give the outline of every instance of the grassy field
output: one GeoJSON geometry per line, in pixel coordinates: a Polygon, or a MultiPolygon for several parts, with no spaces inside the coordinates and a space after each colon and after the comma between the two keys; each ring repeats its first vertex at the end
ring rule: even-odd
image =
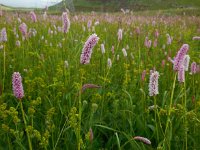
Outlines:
{"type": "Polygon", "coordinates": [[[199,8],[200,6],[200,4],[198,0],[152,0],[105,0],[74,0],[72,6],[72,3],[69,3],[69,0],[68,1],[64,1],[60,3],[50,7],[50,10],[63,10],[65,5],[68,9],[73,9],[70,7],[74,6],[76,11],[80,12],[81,11],[99,11],[114,12],[118,11],[122,8],[126,10],[127,9],[134,10],[132,11],[151,10],[158,10],[174,8],[174,9],[179,8],[199,8]]]}
{"type": "MultiPolygon", "coordinates": [[[[22,13],[4,12],[0,18],[0,31],[7,31],[7,40],[5,40],[5,33],[1,33],[0,54],[0,149],[18,150],[25,149],[44,149],[48,150],[73,149],[101,150],[105,149],[122,150],[136,149],[141,150],[151,150],[155,149],[164,150],[191,150],[200,148],[200,76],[200,40],[192,40],[196,36],[200,36],[200,19],[198,15],[190,16],[189,11],[177,11],[174,16],[174,9],[159,12],[151,11],[128,13],[81,13],[75,14],[69,13],[70,26],[67,33],[63,33],[62,14],[48,15],[44,18],[43,14],[37,14],[37,22],[33,22],[29,13],[22,13]],[[186,74],[181,82],[179,73],[173,69],[173,65],[169,58],[174,59],[183,44],[189,44],[188,54],[190,58],[188,71],[181,71],[186,74]],[[94,47],[89,64],[81,64],[80,59],[83,47],[89,36],[95,33],[99,38],[98,42],[94,47]],[[150,81],[150,76],[157,71],[159,73],[158,84],[158,93],[152,97],[149,93],[150,81]],[[22,91],[19,85],[13,94],[13,84],[21,84],[13,79],[13,72],[20,72],[24,94],[17,98],[15,93],[22,91]],[[27,32],[22,33],[20,27],[23,22],[27,25],[27,32]],[[196,73],[191,66],[195,61],[197,65],[196,73]],[[122,37],[117,35],[122,28],[122,37]]],[[[199,13],[193,9],[193,14],[199,13]]]]}

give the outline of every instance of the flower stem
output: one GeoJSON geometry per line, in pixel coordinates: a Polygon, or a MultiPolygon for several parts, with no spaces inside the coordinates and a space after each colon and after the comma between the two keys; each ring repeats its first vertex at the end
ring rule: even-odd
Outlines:
{"type": "Polygon", "coordinates": [[[22,102],[20,99],[20,103],[22,115],[25,127],[25,131],[26,131],[29,145],[29,150],[32,150],[32,146],[29,133],[26,129],[27,129],[27,123],[26,122],[25,115],[22,102]]]}
{"type": "Polygon", "coordinates": [[[2,90],[2,94],[3,94],[5,87],[4,83],[5,84],[6,68],[6,54],[5,49],[5,45],[4,43],[4,46],[3,57],[4,55],[3,60],[3,83],[2,87],[3,85],[2,90]]]}
{"type": "MultiPolygon", "coordinates": [[[[170,121],[171,123],[170,118],[171,114],[172,102],[174,94],[176,79],[177,73],[175,73],[173,84],[172,90],[171,94],[170,103],[167,116],[167,121],[165,130],[165,134],[164,141],[166,140],[166,134],[169,132],[167,132],[170,121]]],[[[170,149],[170,146],[169,147],[170,149]]]]}

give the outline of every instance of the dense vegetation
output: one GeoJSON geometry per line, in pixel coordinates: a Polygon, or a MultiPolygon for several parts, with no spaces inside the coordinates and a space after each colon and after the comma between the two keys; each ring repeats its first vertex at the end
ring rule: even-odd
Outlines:
{"type": "Polygon", "coordinates": [[[133,14],[129,13],[99,14],[94,12],[85,14],[76,14],[68,13],[69,19],[65,19],[67,30],[63,33],[61,14],[57,15],[47,15],[37,14],[37,21],[32,20],[29,13],[3,13],[0,18],[1,41],[0,48],[0,149],[20,150],[25,149],[67,149],[71,150],[76,149],[120,149],[125,150],[130,149],[147,150],[151,149],[170,150],[187,149],[191,150],[200,148],[200,140],[199,136],[200,130],[200,71],[199,67],[200,61],[200,37],[192,37],[200,35],[200,17],[177,15],[176,16],[164,15],[159,12],[152,16],[133,14]],[[189,45],[188,54],[190,58],[188,71],[184,71],[185,77],[181,81],[169,58],[173,59],[184,43],[189,45]],[[85,42],[95,32],[100,39],[94,47],[89,64],[80,64],[80,58],[85,42]],[[149,95],[150,76],[155,71],[159,72],[158,87],[158,93],[153,96],[149,95]],[[14,72],[19,72],[21,75],[24,94],[16,96],[15,92],[20,92],[20,86],[13,88],[13,84],[20,84],[13,79],[14,72]],[[140,142],[142,136],[146,143],[140,142]],[[27,24],[27,31],[22,30],[27,24]],[[196,73],[193,66],[196,62],[196,73]],[[69,20],[71,24],[69,29],[69,20]]]}

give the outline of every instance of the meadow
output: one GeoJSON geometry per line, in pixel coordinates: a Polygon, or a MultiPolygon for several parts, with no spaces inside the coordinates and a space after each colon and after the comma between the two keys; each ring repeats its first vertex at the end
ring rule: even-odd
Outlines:
{"type": "Polygon", "coordinates": [[[153,15],[143,15],[123,11],[118,13],[80,13],[74,14],[69,12],[62,14],[43,14],[8,12],[3,11],[0,15],[0,119],[0,149],[19,150],[31,149],[36,150],[44,149],[49,150],[73,149],[104,150],[132,150],[151,150],[155,149],[162,150],[187,150],[200,149],[200,50],[200,17],[185,14],[177,15],[164,15],[159,12],[153,15]],[[177,70],[176,63],[181,64],[177,70]]]}

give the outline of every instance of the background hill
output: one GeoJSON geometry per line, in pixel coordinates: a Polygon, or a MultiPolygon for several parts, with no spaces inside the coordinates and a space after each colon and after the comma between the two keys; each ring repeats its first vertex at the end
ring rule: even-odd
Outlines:
{"type": "Polygon", "coordinates": [[[160,9],[179,8],[189,8],[187,7],[193,8],[200,7],[200,1],[198,0],[66,0],[64,1],[59,3],[53,6],[49,7],[50,10],[61,10],[65,8],[65,6],[72,11],[104,11],[111,12],[118,11],[122,8],[125,9],[136,10],[134,11],[143,10],[155,10],[160,9]]]}

